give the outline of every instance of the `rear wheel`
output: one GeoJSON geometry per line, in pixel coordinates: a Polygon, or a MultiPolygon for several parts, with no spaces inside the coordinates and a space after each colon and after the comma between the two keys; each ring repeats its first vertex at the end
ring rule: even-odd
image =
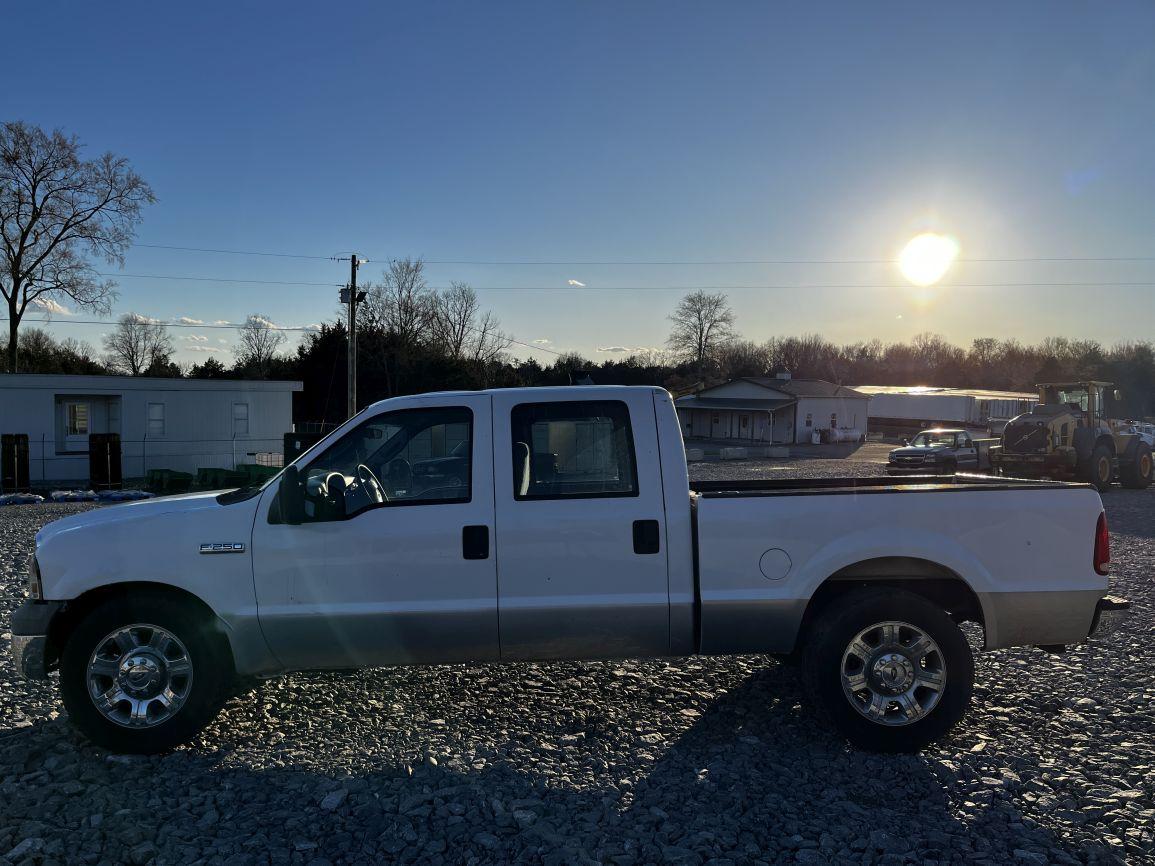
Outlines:
{"type": "Polygon", "coordinates": [[[1109,489],[1113,479],[1113,463],[1111,449],[1104,444],[1100,444],[1094,448],[1084,471],[1084,480],[1093,485],[1101,492],[1109,489]]]}
{"type": "Polygon", "coordinates": [[[823,611],[805,645],[803,675],[812,700],[854,746],[884,752],[913,752],[946,734],[962,719],[970,705],[973,686],[973,658],[964,634],[946,612],[921,596],[904,591],[867,589],[850,593],[823,611]]]}
{"type": "Polygon", "coordinates": [[[160,593],[145,593],[133,598],[119,597],[108,600],[86,615],[68,638],[60,658],[61,696],[74,724],[95,744],[115,752],[149,754],[165,751],[194,737],[215,716],[231,670],[227,652],[202,616],[178,600],[160,593]]]}
{"type": "Polygon", "coordinates": [[[1125,487],[1133,489],[1145,489],[1152,483],[1153,469],[1153,462],[1151,448],[1144,443],[1140,442],[1132,459],[1120,468],[1121,483],[1125,487]]]}

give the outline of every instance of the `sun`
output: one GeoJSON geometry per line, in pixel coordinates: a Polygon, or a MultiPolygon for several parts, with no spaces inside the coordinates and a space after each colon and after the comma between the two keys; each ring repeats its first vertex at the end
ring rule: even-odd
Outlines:
{"type": "Polygon", "coordinates": [[[916,286],[925,287],[937,283],[949,269],[958,255],[959,247],[956,241],[949,236],[932,233],[924,233],[916,236],[907,243],[900,254],[898,261],[899,267],[904,277],[916,286]]]}

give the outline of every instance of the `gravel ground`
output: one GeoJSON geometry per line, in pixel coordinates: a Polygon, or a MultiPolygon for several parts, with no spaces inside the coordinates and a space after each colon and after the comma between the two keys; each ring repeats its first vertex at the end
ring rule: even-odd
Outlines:
{"type": "MultiPolygon", "coordinates": [[[[1110,492],[1105,498],[1113,532],[1115,589],[1136,604],[1124,628],[1058,657],[1027,649],[979,655],[975,709],[953,739],[918,756],[881,757],[849,750],[805,709],[793,670],[762,657],[660,661],[378,670],[348,675],[292,675],[232,701],[199,742],[163,757],[131,758],[110,755],[81,741],[64,718],[52,684],[26,684],[0,666],[0,862],[135,862],[324,863],[367,861],[581,863],[925,862],[1070,863],[1155,862],[1155,671],[1152,572],[1155,556],[1154,490],[1110,492]]],[[[39,525],[85,506],[18,506],[0,510],[0,594],[19,591],[22,565],[39,525]]],[[[782,462],[695,464],[694,477],[753,477],[782,472],[782,462]]],[[[850,461],[806,461],[790,465],[793,474],[874,474],[880,466],[850,461]]],[[[7,652],[6,614],[0,614],[0,652],[7,652]]]]}

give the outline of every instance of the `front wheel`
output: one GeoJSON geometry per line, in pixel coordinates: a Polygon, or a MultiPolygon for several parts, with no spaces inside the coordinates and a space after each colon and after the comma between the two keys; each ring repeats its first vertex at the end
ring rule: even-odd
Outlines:
{"type": "Polygon", "coordinates": [[[161,752],[192,739],[215,715],[230,671],[227,655],[205,619],[178,600],[162,594],[144,593],[135,598],[117,597],[97,606],[81,620],[64,645],[60,663],[61,695],[73,723],[95,744],[119,753],[152,754],[161,752]]]}
{"type": "Polygon", "coordinates": [[[1114,471],[1111,449],[1101,444],[1094,448],[1085,470],[1085,480],[1092,484],[1101,492],[1109,490],[1113,479],[1114,471]]]}
{"type": "Polygon", "coordinates": [[[812,700],[848,741],[861,748],[883,752],[913,752],[946,734],[961,720],[970,706],[974,674],[973,657],[963,633],[946,612],[921,596],[905,591],[867,589],[849,594],[831,604],[821,614],[804,648],[803,677],[812,700]]]}

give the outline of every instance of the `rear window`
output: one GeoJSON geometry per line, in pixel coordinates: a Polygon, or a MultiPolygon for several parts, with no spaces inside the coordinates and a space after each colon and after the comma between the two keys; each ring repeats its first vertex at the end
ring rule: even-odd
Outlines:
{"type": "Polygon", "coordinates": [[[517,500],[638,496],[636,462],[628,409],[622,401],[568,401],[515,405],[511,415],[514,496],[517,500]]]}

